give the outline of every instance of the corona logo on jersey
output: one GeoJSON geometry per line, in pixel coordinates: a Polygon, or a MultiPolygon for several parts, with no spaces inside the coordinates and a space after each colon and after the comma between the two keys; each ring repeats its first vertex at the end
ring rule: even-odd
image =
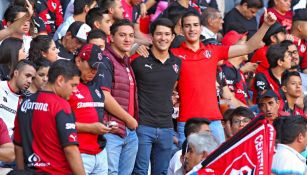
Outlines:
{"type": "Polygon", "coordinates": [[[208,156],[202,163],[203,168],[194,173],[189,173],[187,174],[200,175],[208,175],[208,173],[203,170],[209,168],[213,170],[215,175],[267,175],[271,174],[271,166],[274,149],[275,136],[275,132],[271,124],[269,124],[269,121],[263,117],[257,117],[250,123],[244,128],[240,131],[234,136],[224,143],[217,149],[208,156]],[[242,152],[243,149],[246,152],[242,152]]]}

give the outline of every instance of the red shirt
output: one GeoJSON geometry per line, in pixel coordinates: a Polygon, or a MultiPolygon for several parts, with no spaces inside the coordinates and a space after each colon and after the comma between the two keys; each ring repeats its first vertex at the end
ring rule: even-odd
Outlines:
{"type": "MultiPolygon", "coordinates": [[[[275,8],[269,8],[268,7],[267,12],[271,12],[274,13],[274,14],[277,18],[277,22],[278,22],[283,26],[285,27],[289,34],[289,30],[290,31],[292,26],[292,22],[293,12],[291,10],[285,13],[285,15],[280,14],[275,8]]],[[[263,22],[264,15],[262,15],[260,21],[260,27],[263,22]]]]}
{"type": "MultiPolygon", "coordinates": [[[[91,123],[102,122],[103,120],[104,98],[103,93],[99,86],[95,87],[95,83],[91,83],[91,85],[88,85],[81,83],[77,86],[77,90],[70,96],[69,103],[74,113],[76,118],[76,122],[85,123],[91,123]]],[[[95,155],[102,151],[98,142],[98,135],[90,133],[78,132],[78,136],[79,146],[80,152],[83,153],[95,155]]]]}
{"type": "Polygon", "coordinates": [[[180,113],[178,118],[179,122],[185,122],[189,119],[193,117],[202,117],[207,118],[211,120],[218,120],[223,119],[219,109],[216,94],[216,80],[217,62],[222,59],[227,59],[228,57],[229,46],[221,46],[209,45],[205,46],[204,44],[200,43],[200,48],[195,52],[187,47],[186,43],[184,41],[179,48],[173,48],[172,51],[175,56],[181,58],[182,62],[178,87],[180,98],[180,113]]]}
{"type": "Polygon", "coordinates": [[[127,20],[133,21],[133,15],[132,17],[133,13],[133,6],[132,6],[125,1],[127,0],[121,0],[122,5],[124,10],[124,18],[129,19],[127,20]]]}
{"type": "Polygon", "coordinates": [[[268,70],[270,65],[269,66],[268,60],[266,56],[267,50],[268,50],[268,46],[263,46],[263,47],[255,51],[255,52],[251,59],[251,62],[256,63],[258,61],[260,61],[260,63],[257,68],[255,73],[257,73],[262,72],[262,73],[268,70]]]}
{"type": "Polygon", "coordinates": [[[8,143],[11,143],[11,139],[10,139],[7,127],[2,119],[0,117],[0,134],[1,132],[0,137],[0,145],[8,143]]]}

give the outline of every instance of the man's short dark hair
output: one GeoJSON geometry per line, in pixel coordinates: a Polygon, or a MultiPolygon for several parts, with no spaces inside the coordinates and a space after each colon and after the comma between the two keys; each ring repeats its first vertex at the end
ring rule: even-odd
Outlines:
{"type": "Polygon", "coordinates": [[[25,7],[17,5],[15,5],[13,6],[7,7],[9,8],[5,11],[4,16],[4,20],[5,18],[6,22],[10,22],[12,23],[17,19],[15,19],[18,13],[23,12],[25,12],[26,14],[27,10],[25,7]]]}
{"type": "Polygon", "coordinates": [[[240,5],[244,5],[242,4],[246,3],[248,8],[255,8],[260,9],[264,6],[262,0],[241,0],[240,5]]]}
{"type": "Polygon", "coordinates": [[[92,9],[87,13],[86,18],[86,24],[90,26],[92,28],[94,28],[94,23],[95,21],[99,21],[99,22],[103,19],[103,15],[106,14],[108,14],[108,10],[106,10],[99,8],[94,8],[92,9]]]}
{"type": "Polygon", "coordinates": [[[65,78],[66,81],[70,80],[75,76],[80,76],[80,72],[76,65],[71,61],[67,60],[60,59],[62,60],[58,60],[52,64],[48,72],[48,82],[53,83],[55,83],[56,79],[61,75],[65,78]]]}
{"type": "Polygon", "coordinates": [[[290,71],[292,72],[288,71],[285,71],[282,75],[281,80],[281,84],[282,86],[286,86],[289,81],[289,80],[292,76],[296,76],[301,78],[300,74],[296,71],[290,71]]]}
{"type": "Polygon", "coordinates": [[[76,15],[80,15],[79,14],[83,13],[84,9],[84,8],[86,5],[89,6],[93,4],[93,3],[97,1],[95,0],[75,0],[74,3],[74,13],[72,14],[76,15]]]}
{"type": "Polygon", "coordinates": [[[115,6],[115,0],[103,0],[99,1],[99,5],[98,3],[99,8],[105,9],[108,10],[110,8],[115,6]]]}
{"type": "Polygon", "coordinates": [[[174,25],[172,21],[166,18],[159,18],[153,22],[150,27],[150,33],[153,35],[157,27],[158,26],[162,26],[167,27],[171,29],[172,34],[174,34],[174,25]]]}
{"type": "Polygon", "coordinates": [[[201,25],[206,26],[208,26],[208,20],[211,19],[215,19],[219,16],[217,15],[219,12],[218,10],[214,8],[209,7],[207,8],[202,12],[201,19],[201,25]]]}
{"type": "Polygon", "coordinates": [[[193,16],[197,17],[199,20],[199,24],[201,21],[201,17],[199,13],[195,10],[189,10],[185,13],[184,13],[181,19],[182,24],[181,24],[183,28],[184,24],[184,19],[188,17],[193,16]]]}
{"type": "Polygon", "coordinates": [[[305,132],[307,131],[307,126],[306,128],[307,123],[307,119],[301,116],[285,116],[281,117],[278,117],[278,118],[274,120],[273,125],[276,131],[276,139],[278,143],[285,144],[290,144],[294,142],[297,137],[301,134],[304,136],[305,136],[305,132]]]}
{"type": "Polygon", "coordinates": [[[248,108],[247,107],[239,106],[241,107],[236,107],[238,108],[234,109],[230,116],[229,120],[231,125],[232,125],[233,120],[234,116],[240,116],[251,119],[252,120],[255,116],[253,112],[248,108]]]}
{"type": "Polygon", "coordinates": [[[20,70],[25,66],[30,66],[36,69],[36,66],[32,61],[24,59],[25,60],[22,60],[18,61],[15,67],[14,66],[14,70],[20,70]]]}
{"type": "Polygon", "coordinates": [[[270,68],[274,68],[278,66],[278,60],[284,61],[284,57],[286,52],[288,51],[288,47],[282,44],[275,44],[271,46],[270,45],[266,54],[266,56],[267,57],[270,67],[270,68]]]}
{"type": "Polygon", "coordinates": [[[201,125],[205,124],[209,125],[210,124],[210,120],[209,120],[205,118],[192,118],[188,120],[185,124],[184,131],[185,137],[187,137],[192,133],[197,133],[200,129],[201,125]]]}
{"type": "Polygon", "coordinates": [[[87,43],[92,39],[100,39],[98,38],[105,40],[106,40],[106,35],[102,30],[98,29],[93,29],[95,30],[91,30],[88,35],[87,38],[87,43]]]}
{"type": "Polygon", "coordinates": [[[133,28],[133,24],[127,19],[120,19],[122,20],[117,20],[111,25],[110,29],[111,35],[115,35],[115,34],[118,30],[119,27],[124,26],[129,26],[133,28]]]}

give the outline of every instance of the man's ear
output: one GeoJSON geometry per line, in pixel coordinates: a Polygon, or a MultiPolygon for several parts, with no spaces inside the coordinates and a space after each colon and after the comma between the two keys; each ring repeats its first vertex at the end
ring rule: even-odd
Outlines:
{"type": "Polygon", "coordinates": [[[287,92],[286,86],[282,86],[281,88],[283,92],[287,92]]]}
{"type": "Polygon", "coordinates": [[[64,87],[63,86],[65,82],[65,77],[63,75],[59,75],[56,79],[55,83],[56,85],[56,86],[60,87],[64,87]]]}
{"type": "Polygon", "coordinates": [[[204,160],[209,154],[205,151],[202,153],[202,160],[204,160]]]}

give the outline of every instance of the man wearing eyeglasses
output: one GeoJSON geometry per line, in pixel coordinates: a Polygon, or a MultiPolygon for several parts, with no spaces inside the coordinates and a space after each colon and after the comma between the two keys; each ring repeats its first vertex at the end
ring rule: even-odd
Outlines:
{"type": "Polygon", "coordinates": [[[230,118],[231,131],[233,135],[235,134],[243,128],[255,117],[252,111],[245,107],[239,107],[235,109],[233,109],[235,110],[231,113],[230,118]]]}

